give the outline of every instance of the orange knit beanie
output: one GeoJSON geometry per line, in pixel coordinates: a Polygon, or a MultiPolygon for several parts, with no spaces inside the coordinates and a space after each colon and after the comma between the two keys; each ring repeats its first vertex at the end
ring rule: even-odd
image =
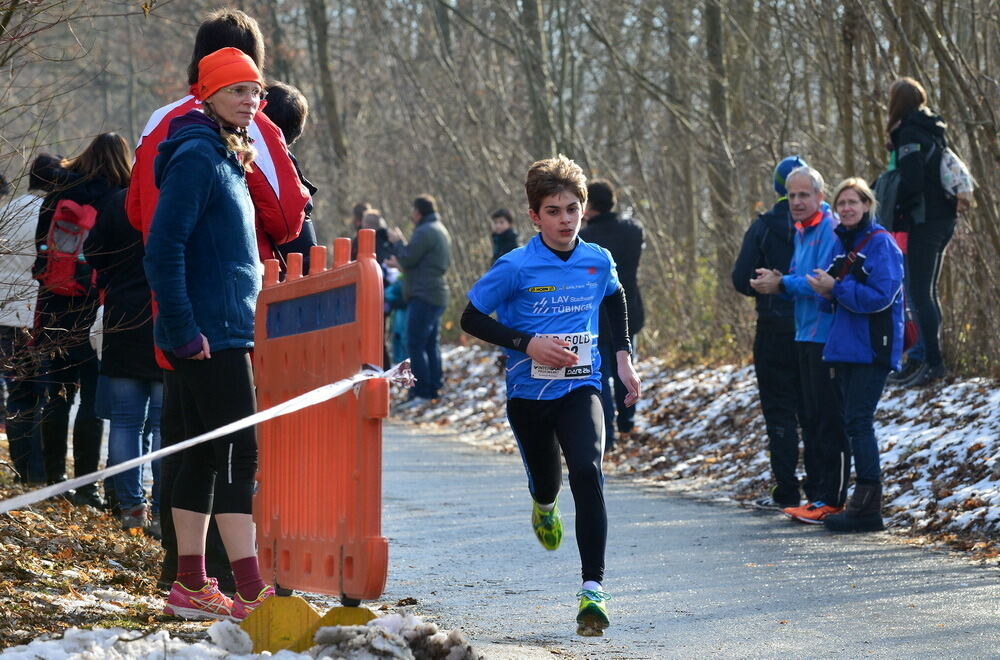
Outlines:
{"type": "Polygon", "coordinates": [[[263,78],[255,63],[248,55],[236,48],[226,47],[213,52],[200,59],[198,66],[198,81],[195,86],[195,94],[199,100],[203,101],[211,96],[224,87],[241,82],[254,81],[265,87],[263,78]]]}

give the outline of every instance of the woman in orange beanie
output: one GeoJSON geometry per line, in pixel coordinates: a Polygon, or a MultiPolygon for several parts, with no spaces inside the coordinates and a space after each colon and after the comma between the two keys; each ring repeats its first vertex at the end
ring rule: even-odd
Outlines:
{"type": "MultiPolygon", "coordinates": [[[[260,288],[252,203],[244,177],[255,155],[246,129],[259,109],[264,93],[263,78],[251,58],[235,48],[223,48],[201,58],[196,89],[202,107],[172,120],[167,139],[160,144],[155,166],[160,196],[149,234],[144,267],[159,307],[153,337],[175,370],[185,434],[188,439],[256,412],[250,350],[253,346],[255,301],[260,288]]],[[[173,492],[172,514],[177,536],[178,569],[164,612],[188,619],[242,619],[275,591],[259,576],[252,516],[252,494],[257,462],[256,434],[251,428],[190,448],[183,453],[173,492]],[[205,567],[205,538],[210,516],[214,514],[227,552],[238,592],[232,600],[220,592],[216,579],[207,577],[205,567]]]]}

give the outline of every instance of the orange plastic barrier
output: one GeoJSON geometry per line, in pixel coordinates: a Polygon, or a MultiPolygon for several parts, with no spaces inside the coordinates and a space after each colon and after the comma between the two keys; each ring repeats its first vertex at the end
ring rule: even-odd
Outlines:
{"type": "MultiPolygon", "coordinates": [[[[344,602],[375,599],[383,593],[387,573],[388,542],[381,534],[381,419],[388,415],[389,385],[385,379],[371,379],[352,391],[335,399],[262,424],[259,428],[259,486],[253,502],[262,575],[284,588],[340,596],[344,602]]],[[[383,355],[383,289],[381,271],[374,257],[375,231],[361,230],[357,261],[350,261],[350,240],[342,237],[334,242],[333,268],[327,269],[326,248],[312,247],[310,273],[303,276],[301,255],[290,254],[285,282],[278,283],[278,262],[266,262],[264,287],[258,299],[254,359],[259,408],[264,409],[318,387],[355,375],[365,364],[380,365],[383,355]]]]}

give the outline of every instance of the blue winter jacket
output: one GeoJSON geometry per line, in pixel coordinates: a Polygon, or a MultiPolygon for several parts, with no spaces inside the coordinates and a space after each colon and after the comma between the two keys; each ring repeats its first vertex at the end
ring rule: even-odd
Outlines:
{"type": "Polygon", "coordinates": [[[831,274],[836,276],[845,256],[871,234],[870,239],[862,248],[849,272],[835,284],[832,293],[833,299],[834,321],[823,354],[824,361],[883,365],[890,369],[899,370],[901,361],[904,324],[902,287],[903,283],[903,255],[892,236],[880,225],[866,217],[853,231],[839,225],[836,231],[841,243],[841,253],[835,258],[831,274]]]}
{"type": "Polygon", "coordinates": [[[827,269],[839,247],[839,242],[834,230],[837,222],[828,204],[823,203],[820,210],[821,218],[819,222],[808,227],[796,222],[795,247],[789,271],[782,279],[782,287],[787,294],[793,297],[795,309],[796,342],[826,343],[833,320],[833,314],[819,308],[824,299],[813,291],[806,279],[806,275],[812,275],[815,268],[827,269]]]}
{"type": "Polygon", "coordinates": [[[159,347],[180,357],[189,357],[200,351],[199,333],[204,334],[212,351],[253,346],[255,303],[261,287],[254,226],[254,210],[246,183],[244,169],[234,153],[225,147],[216,124],[198,110],[172,120],[167,139],[160,144],[154,168],[160,195],[149,233],[144,264],[149,283],[159,307],[154,329],[154,340],[159,347]]]}

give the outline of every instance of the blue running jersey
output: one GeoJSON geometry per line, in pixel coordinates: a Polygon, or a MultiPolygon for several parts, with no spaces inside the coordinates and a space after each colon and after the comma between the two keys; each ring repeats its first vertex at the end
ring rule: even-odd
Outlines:
{"type": "Polygon", "coordinates": [[[532,378],[532,361],[525,352],[506,349],[507,359],[506,382],[508,398],[547,400],[559,398],[580,387],[589,386],[601,389],[600,356],[597,344],[600,306],[604,297],[615,292],[619,286],[615,263],[607,249],[579,240],[570,258],[564,262],[547,247],[537,233],[527,244],[504,255],[474,285],[468,295],[469,300],[481,313],[490,314],[496,311],[498,321],[505,326],[533,335],[552,334],[589,333],[592,373],[584,378],[544,379],[532,378]]]}

